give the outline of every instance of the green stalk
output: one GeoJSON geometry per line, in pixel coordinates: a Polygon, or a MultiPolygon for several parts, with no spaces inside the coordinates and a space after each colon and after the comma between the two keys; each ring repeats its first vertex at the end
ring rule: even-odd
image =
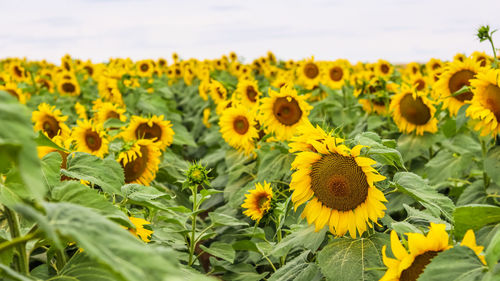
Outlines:
{"type": "Polygon", "coordinates": [[[488,39],[492,47],[493,51],[494,62],[495,68],[498,68],[498,61],[495,47],[491,36],[488,36],[488,39]]]}
{"type": "Polygon", "coordinates": [[[7,207],[4,207],[4,213],[7,219],[9,227],[12,240],[2,243],[2,245],[9,242],[13,245],[4,245],[8,248],[15,246],[17,250],[18,254],[18,259],[15,259],[15,263],[18,271],[22,274],[29,275],[29,258],[26,251],[26,242],[32,238],[27,235],[21,238],[21,232],[20,228],[19,219],[16,213],[11,210],[7,207]]]}
{"type": "Polygon", "coordinates": [[[489,187],[490,181],[490,180],[485,170],[484,163],[484,161],[487,155],[488,148],[486,147],[486,143],[484,140],[480,139],[481,146],[482,150],[483,166],[483,177],[484,187],[485,189],[489,187]]]}
{"type": "Polygon", "coordinates": [[[196,226],[196,219],[197,215],[196,212],[198,211],[197,198],[197,187],[195,186],[191,188],[191,190],[193,194],[193,213],[191,217],[192,222],[192,226],[190,242],[189,247],[189,256],[188,265],[191,266],[194,262],[194,254],[196,242],[195,240],[196,226]]]}

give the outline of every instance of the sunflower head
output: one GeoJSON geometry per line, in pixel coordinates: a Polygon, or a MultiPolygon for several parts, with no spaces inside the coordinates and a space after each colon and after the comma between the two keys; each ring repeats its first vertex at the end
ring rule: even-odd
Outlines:
{"type": "Polygon", "coordinates": [[[136,63],[136,67],[137,75],[141,76],[142,77],[151,77],[153,74],[155,70],[155,66],[153,61],[151,60],[141,60],[136,63]]]}
{"type": "Polygon", "coordinates": [[[379,60],[378,60],[375,66],[375,73],[379,76],[385,77],[389,77],[394,71],[394,67],[387,61],[381,59],[379,60]]]}
{"type": "Polygon", "coordinates": [[[61,95],[76,96],[80,95],[80,87],[76,79],[71,78],[69,79],[61,79],[58,83],[58,90],[61,95]]]}
{"type": "Polygon", "coordinates": [[[120,153],[117,160],[121,165],[124,171],[125,179],[125,183],[137,183],[148,186],[155,177],[159,167],[161,152],[157,144],[151,140],[147,139],[141,139],[130,144],[126,150],[120,153]]]}
{"type": "Polygon", "coordinates": [[[254,111],[247,108],[240,104],[234,104],[233,106],[223,111],[219,120],[220,131],[225,141],[231,146],[243,152],[248,155],[254,150],[255,144],[255,139],[259,137],[256,123],[254,111]]]}
{"type": "Polygon", "coordinates": [[[11,82],[9,82],[4,85],[0,85],[0,90],[6,91],[8,93],[12,96],[16,98],[21,104],[25,104],[27,100],[29,97],[27,94],[23,93],[23,91],[17,87],[17,83],[11,82]]]}
{"type": "Polygon", "coordinates": [[[246,198],[241,206],[242,208],[247,209],[243,213],[255,221],[260,221],[269,210],[270,210],[273,196],[273,192],[269,182],[263,181],[263,186],[260,182],[255,184],[255,189],[249,190],[249,193],[244,195],[246,198]]]}
{"type": "Polygon", "coordinates": [[[344,81],[349,79],[349,71],[342,62],[336,61],[337,62],[326,63],[322,65],[323,70],[322,71],[322,83],[328,86],[333,89],[340,89],[344,83],[344,81]]]}
{"type": "Polygon", "coordinates": [[[296,133],[296,127],[306,122],[307,118],[312,107],[306,102],[307,96],[299,96],[293,86],[289,85],[284,85],[278,93],[269,88],[270,97],[266,98],[263,98],[259,110],[260,112],[258,117],[259,121],[266,129],[267,134],[271,132],[275,134],[277,139],[282,140],[288,139],[296,133]]]}
{"type": "Polygon", "coordinates": [[[69,137],[70,130],[64,122],[68,119],[68,116],[64,116],[59,109],[55,109],[55,106],[51,106],[45,103],[41,103],[38,107],[38,110],[32,112],[32,120],[35,124],[34,125],[34,131],[41,131],[45,134],[50,138],[60,135],[64,138],[69,137]]]}
{"type": "Polygon", "coordinates": [[[292,175],[290,187],[295,208],[309,201],[303,211],[301,216],[307,219],[308,223],[315,224],[317,232],[327,225],[334,235],[343,236],[348,231],[353,238],[364,233],[371,221],[375,222],[384,216],[385,205],[381,202],[387,201],[382,192],[374,186],[374,182],[386,179],[371,166],[377,163],[372,159],[360,156],[360,152],[363,146],[359,145],[351,149],[342,144],[332,137],[327,137],[323,139],[306,141],[311,147],[299,152],[291,166],[295,171],[292,175]]]}
{"type": "Polygon", "coordinates": [[[210,179],[208,175],[210,171],[205,167],[202,165],[198,163],[193,163],[188,169],[186,172],[186,183],[190,186],[199,186],[204,184],[208,185],[209,183],[209,179],[210,179]]]}
{"type": "Polygon", "coordinates": [[[104,124],[107,120],[112,118],[117,119],[123,122],[127,121],[127,117],[123,114],[127,111],[119,106],[119,105],[108,102],[103,102],[100,100],[95,101],[92,109],[94,113],[93,118],[95,123],[100,124],[104,124]]]}
{"type": "Polygon", "coordinates": [[[423,135],[425,131],[432,133],[437,132],[437,120],[434,116],[436,110],[431,101],[425,95],[425,93],[417,92],[414,87],[410,88],[404,85],[398,94],[392,97],[390,107],[392,114],[394,120],[401,132],[410,133],[414,131],[419,135],[423,135]]]}
{"type": "Polygon", "coordinates": [[[297,69],[296,74],[298,78],[298,82],[306,88],[308,89],[312,89],[318,85],[321,78],[321,69],[320,65],[311,58],[311,59],[303,61],[297,69]]]}
{"type": "Polygon", "coordinates": [[[236,98],[245,106],[250,108],[258,104],[259,99],[262,94],[259,90],[259,88],[257,82],[253,80],[240,80],[238,83],[235,93],[237,96],[236,98]]]}
{"type": "Polygon", "coordinates": [[[500,70],[496,69],[490,69],[488,70],[479,72],[476,79],[471,80],[471,84],[473,88],[472,92],[474,95],[471,101],[468,103],[472,104],[467,108],[466,115],[471,117],[476,123],[475,130],[480,131],[482,136],[489,135],[496,137],[500,132],[500,70]]]}
{"type": "Polygon", "coordinates": [[[76,147],[77,151],[93,154],[101,158],[108,153],[108,140],[105,132],[100,124],[94,124],[89,120],[86,119],[82,120],[77,120],[77,126],[73,128],[72,137],[76,142],[76,147]]]}
{"type": "Polygon", "coordinates": [[[121,134],[124,140],[150,139],[156,143],[158,143],[159,147],[163,150],[172,144],[173,140],[174,133],[171,122],[167,120],[163,120],[164,116],[163,115],[159,116],[154,115],[149,118],[145,118],[140,116],[132,116],[130,123],[128,126],[121,134]]]}

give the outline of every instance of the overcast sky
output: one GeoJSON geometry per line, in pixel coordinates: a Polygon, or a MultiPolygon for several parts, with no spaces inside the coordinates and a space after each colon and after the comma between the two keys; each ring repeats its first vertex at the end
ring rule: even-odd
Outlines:
{"type": "MultiPolygon", "coordinates": [[[[474,37],[475,31],[481,24],[488,24],[494,28],[500,28],[500,0],[421,0],[417,1],[401,0],[331,1],[318,0],[286,1],[224,1],[220,0],[172,1],[145,0],[141,1],[98,0],[22,1],[0,0],[0,58],[15,56],[56,61],[66,53],[79,58],[103,61],[111,57],[130,57],[134,59],[165,57],[170,60],[170,54],[175,51],[183,58],[214,58],[233,50],[248,60],[255,58],[271,50],[281,59],[299,59],[313,55],[318,59],[346,58],[352,61],[373,61],[382,58],[395,62],[424,61],[432,57],[451,59],[456,52],[470,53],[475,50],[492,52],[487,42],[481,43],[474,37]]],[[[496,41],[500,48],[500,31],[496,41]]]]}

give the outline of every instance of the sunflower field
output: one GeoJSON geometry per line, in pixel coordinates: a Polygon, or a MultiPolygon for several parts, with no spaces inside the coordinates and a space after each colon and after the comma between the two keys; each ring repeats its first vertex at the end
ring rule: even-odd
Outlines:
{"type": "MultiPolygon", "coordinates": [[[[454,59],[394,64],[382,59],[372,63],[352,63],[342,58],[322,62],[311,57],[298,61],[277,59],[273,52],[247,63],[234,52],[214,60],[182,59],[175,52],[171,58],[134,61],[128,58],[114,58],[102,64],[66,56],[58,63],[15,58],[0,59],[0,280],[127,280],[131,281],[160,280],[342,280],[500,281],[500,65],[497,56],[471,50],[471,54],[450,54],[454,59]]],[[[495,49],[488,25],[479,28],[477,36],[495,49]]]]}

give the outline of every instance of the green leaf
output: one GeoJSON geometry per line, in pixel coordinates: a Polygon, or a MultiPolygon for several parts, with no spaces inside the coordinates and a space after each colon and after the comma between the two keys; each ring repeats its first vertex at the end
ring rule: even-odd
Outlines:
{"type": "Polygon", "coordinates": [[[173,198],[168,194],[160,191],[153,187],[149,186],[145,186],[138,184],[127,184],[122,186],[121,190],[124,196],[133,204],[154,208],[162,210],[167,210],[170,208],[161,200],[169,200],[173,198]]]}
{"type": "Polygon", "coordinates": [[[489,205],[473,204],[471,205],[461,206],[456,208],[454,212],[455,228],[455,236],[457,239],[461,239],[467,230],[471,229],[475,231],[478,230],[484,226],[490,224],[500,223],[500,207],[489,205]]]}
{"type": "Polygon", "coordinates": [[[175,265],[175,261],[168,260],[133,235],[127,230],[99,214],[92,209],[71,203],[63,202],[59,203],[44,203],[46,216],[26,205],[18,207],[17,211],[28,218],[34,220],[45,233],[51,236],[55,233],[77,243],[91,259],[105,265],[124,280],[138,281],[151,280],[178,280],[182,278],[187,279],[191,278],[200,280],[197,274],[181,270],[179,265],[175,265]]]}
{"type": "Polygon", "coordinates": [[[399,150],[406,162],[416,157],[421,155],[423,151],[427,151],[432,145],[438,141],[438,136],[433,134],[425,134],[422,136],[418,136],[414,134],[406,135],[408,134],[402,134],[398,140],[398,145],[397,149],[399,150]]]}
{"type": "Polygon", "coordinates": [[[427,174],[431,184],[437,184],[444,181],[448,180],[450,178],[462,178],[462,176],[467,169],[470,169],[472,160],[474,155],[471,153],[466,153],[461,155],[457,155],[451,152],[444,150],[440,150],[425,166],[425,170],[427,174]]]}
{"type": "Polygon", "coordinates": [[[305,251],[298,256],[291,260],[286,263],[283,267],[279,268],[276,272],[272,274],[268,281],[286,281],[297,280],[298,275],[311,264],[307,261],[307,257],[311,251],[305,251]]]}
{"type": "Polygon", "coordinates": [[[44,134],[43,135],[42,131],[39,131],[37,136],[35,139],[37,146],[44,146],[54,148],[54,149],[66,152],[70,152],[68,150],[62,147],[61,147],[55,143],[44,134]]]}
{"type": "Polygon", "coordinates": [[[498,146],[489,151],[487,154],[486,158],[484,160],[484,168],[489,177],[498,185],[500,185],[500,147],[498,146]]]}
{"type": "Polygon", "coordinates": [[[25,106],[18,103],[16,99],[4,91],[0,91],[0,160],[0,171],[3,171],[12,166],[17,168],[23,183],[30,192],[25,199],[41,199],[45,194],[47,189],[43,183],[43,179],[41,167],[36,148],[35,137],[30,119],[31,114],[25,106]]]}
{"type": "Polygon", "coordinates": [[[315,232],[315,227],[312,225],[291,225],[291,233],[286,236],[281,242],[275,245],[270,253],[271,256],[280,257],[284,255],[294,247],[302,247],[310,250],[315,251],[319,248],[323,241],[327,232],[327,228],[324,228],[318,232],[315,232]]]}
{"type": "Polygon", "coordinates": [[[117,221],[121,224],[132,228],[133,226],[128,218],[120,209],[115,206],[95,190],[74,181],[68,181],[53,189],[52,193],[52,197],[55,201],[64,202],[68,202],[94,209],[97,212],[109,218],[117,221]]]}
{"type": "Polygon", "coordinates": [[[461,246],[457,246],[442,252],[435,256],[425,268],[423,272],[418,279],[420,281],[440,281],[444,280],[465,281],[470,281],[481,280],[485,268],[474,252],[469,247],[461,246]]]}
{"type": "Polygon", "coordinates": [[[110,159],[102,159],[96,156],[87,153],[79,152],[74,152],[67,156],[67,168],[61,170],[62,173],[70,178],[81,179],[85,180],[97,185],[105,192],[110,193],[121,194],[121,187],[124,183],[124,173],[122,168],[117,161],[110,159]]]}
{"type": "Polygon", "coordinates": [[[85,281],[112,281],[116,280],[118,281],[127,280],[114,272],[113,270],[89,258],[85,251],[80,253],[76,253],[65,265],[57,275],[49,280],[54,281],[68,281],[72,280],[85,281]]]}
{"type": "Polygon", "coordinates": [[[178,145],[185,145],[194,147],[198,147],[193,137],[183,125],[179,123],[175,122],[171,123],[173,124],[172,128],[174,131],[173,144],[178,145]]]}
{"type": "Polygon", "coordinates": [[[208,214],[212,222],[215,226],[246,226],[249,224],[247,223],[239,220],[231,216],[221,213],[213,212],[208,213],[208,214]]]}
{"type": "Polygon", "coordinates": [[[233,263],[235,258],[235,251],[230,244],[219,242],[212,242],[209,248],[205,247],[204,245],[200,245],[200,248],[206,252],[212,255],[223,259],[231,263],[233,263]]]}
{"type": "Polygon", "coordinates": [[[3,279],[2,277],[2,280],[6,280],[11,281],[11,280],[22,281],[39,281],[30,277],[25,276],[19,273],[13,269],[6,265],[0,263],[1,277],[6,276],[11,277],[8,279],[3,279]]]}
{"type": "Polygon", "coordinates": [[[471,184],[466,187],[460,195],[457,201],[457,206],[461,206],[471,204],[482,204],[486,203],[487,194],[486,193],[483,180],[477,180],[471,184]]]}
{"type": "Polygon", "coordinates": [[[490,268],[492,269],[497,265],[499,260],[500,260],[500,232],[498,229],[495,234],[491,240],[485,252],[485,258],[490,268]]]}
{"type": "Polygon", "coordinates": [[[103,128],[107,129],[110,128],[121,128],[125,126],[126,126],[126,122],[124,122],[118,119],[114,118],[110,118],[106,120],[103,125],[103,128]]]}
{"type": "Polygon", "coordinates": [[[43,176],[45,185],[51,190],[60,183],[61,174],[60,170],[61,170],[62,157],[59,152],[51,152],[43,157],[41,161],[42,171],[43,176]]]}
{"type": "Polygon", "coordinates": [[[366,238],[353,239],[349,238],[341,238],[335,239],[319,252],[317,256],[319,268],[327,280],[343,281],[374,280],[379,280],[384,272],[368,269],[372,268],[383,267],[381,248],[385,245],[389,244],[389,235],[378,233],[366,238]]]}
{"type": "Polygon", "coordinates": [[[454,205],[451,199],[433,189],[419,176],[413,173],[407,172],[399,172],[394,175],[393,181],[397,186],[398,190],[410,196],[430,211],[432,215],[438,217],[442,214],[448,221],[452,222],[453,218],[452,213],[454,209],[454,205]]]}

